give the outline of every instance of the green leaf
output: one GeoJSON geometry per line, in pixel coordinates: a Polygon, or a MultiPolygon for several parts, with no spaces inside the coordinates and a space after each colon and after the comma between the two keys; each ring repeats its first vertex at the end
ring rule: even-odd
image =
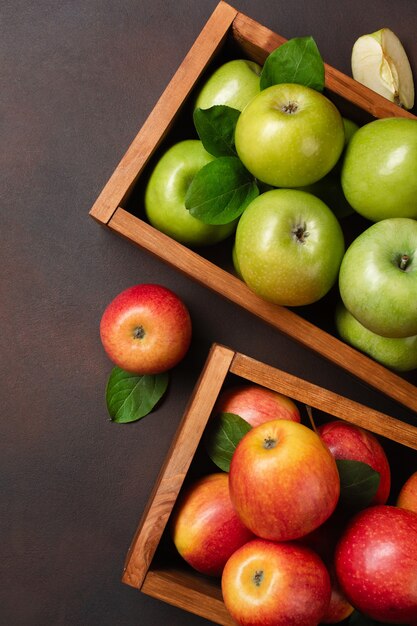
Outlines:
{"type": "Polygon", "coordinates": [[[106,389],[106,398],[107,408],[112,421],[119,423],[128,423],[138,420],[151,412],[166,391],[169,380],[169,375],[167,372],[155,375],[135,375],[123,370],[118,367],[114,367],[109,377],[106,389]]]}
{"type": "Polygon", "coordinates": [[[205,438],[205,446],[208,454],[212,461],[223,471],[228,472],[230,468],[230,464],[232,457],[237,445],[244,435],[252,429],[251,425],[238,415],[231,413],[222,413],[213,419],[205,438]]]}
{"type": "Polygon", "coordinates": [[[370,504],[378,489],[380,481],[380,474],[367,464],[359,461],[338,459],[336,462],[339,472],[341,488],[340,498],[339,502],[343,505],[358,508],[364,508],[370,504]]]}
{"type": "Polygon", "coordinates": [[[223,156],[236,156],[234,140],[234,134],[237,121],[241,111],[225,105],[216,105],[206,109],[196,108],[193,114],[194,125],[206,151],[216,157],[223,156]]]}
{"type": "Polygon", "coordinates": [[[193,179],[187,191],[185,199],[185,206],[194,217],[207,224],[218,225],[230,223],[240,216],[248,205],[260,193],[255,180],[237,157],[224,156],[211,161],[200,169],[193,179]]]}
{"type": "Polygon", "coordinates": [[[310,36],[290,39],[270,53],[266,60],[261,73],[260,82],[260,86],[261,90],[276,84],[283,83],[297,83],[314,89],[321,92],[324,88],[325,80],[325,71],[323,61],[314,39],[310,36]]]}

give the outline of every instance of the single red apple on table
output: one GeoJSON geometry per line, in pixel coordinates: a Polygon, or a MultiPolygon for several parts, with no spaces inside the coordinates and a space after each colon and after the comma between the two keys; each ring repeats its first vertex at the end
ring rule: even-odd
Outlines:
{"type": "Polygon", "coordinates": [[[252,533],[242,524],[235,511],[230,500],[228,482],[228,474],[219,472],[208,475],[190,484],[181,495],[174,510],[170,526],[173,541],[180,555],[196,570],[207,575],[220,576],[227,560],[233,552],[253,537],[252,533]]]}
{"type": "Polygon", "coordinates": [[[325,445],[314,431],[299,423],[288,420],[273,420],[252,428],[239,442],[232,457],[230,468],[229,483],[231,498],[238,514],[243,522],[254,534],[265,539],[281,541],[299,538],[309,533],[325,521],[335,509],[340,491],[340,480],[335,460],[325,445]]]}
{"type": "Polygon", "coordinates": [[[389,496],[391,483],[391,475],[389,461],[382,446],[375,435],[353,424],[348,423],[341,420],[334,420],[324,424],[317,429],[318,434],[325,443],[336,460],[350,460],[359,461],[367,464],[373,469],[379,473],[380,479],[378,489],[372,501],[372,504],[385,504],[389,496]]]}
{"type": "Polygon", "coordinates": [[[181,361],[188,350],[191,341],[192,327],[188,310],[180,298],[170,290],[160,285],[152,284],[139,284],[126,289],[117,295],[106,308],[101,319],[100,333],[103,346],[110,359],[122,369],[139,375],[154,374],[169,370],[181,361]]]}
{"type": "Polygon", "coordinates": [[[293,421],[300,422],[300,414],[297,405],[289,398],[279,393],[256,384],[249,384],[240,386],[234,386],[223,391],[220,395],[215,408],[215,413],[232,413],[238,415],[253,426],[275,419],[288,419],[293,421]]]}
{"type": "Polygon", "coordinates": [[[397,499],[396,506],[413,511],[417,513],[417,470],[408,478],[401,488],[397,499]]]}
{"type": "Polygon", "coordinates": [[[351,602],[359,611],[376,620],[386,623],[408,624],[417,620],[417,513],[396,507],[385,505],[375,505],[360,512],[350,521],[337,546],[335,556],[336,573],[343,592],[351,602]]]}
{"type": "Polygon", "coordinates": [[[253,539],[240,548],[230,557],[223,571],[221,585],[225,605],[234,620],[243,626],[317,626],[326,611],[330,597],[330,581],[326,567],[315,552],[294,542],[277,543],[260,539],[253,539]]]}

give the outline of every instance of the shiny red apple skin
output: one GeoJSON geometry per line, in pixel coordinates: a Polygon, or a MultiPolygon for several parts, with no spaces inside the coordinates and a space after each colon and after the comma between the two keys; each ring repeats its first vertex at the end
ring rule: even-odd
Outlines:
{"type": "Polygon", "coordinates": [[[279,393],[261,386],[253,384],[246,384],[248,385],[235,386],[225,390],[221,393],[215,408],[215,413],[233,413],[238,415],[253,426],[275,419],[287,419],[298,422],[301,420],[299,411],[297,405],[289,398],[279,393]]]}
{"type": "Polygon", "coordinates": [[[386,454],[381,444],[378,440],[375,435],[353,424],[348,423],[341,420],[333,420],[318,427],[317,431],[319,435],[328,447],[335,459],[360,461],[367,464],[380,474],[380,481],[378,489],[371,503],[372,504],[385,504],[389,496],[391,484],[391,474],[390,465],[386,454]]]}
{"type": "Polygon", "coordinates": [[[183,302],[174,292],[163,286],[155,284],[139,284],[123,290],[107,306],[102,316],[100,324],[100,335],[103,346],[110,359],[122,369],[138,375],[155,374],[170,370],[182,360],[189,349],[192,333],[192,325],[188,309],[183,302]]]}
{"type": "Polygon", "coordinates": [[[335,460],[325,445],[314,431],[299,423],[288,420],[273,420],[252,428],[239,442],[233,454],[230,466],[229,481],[231,499],[243,523],[259,537],[275,541],[286,541],[304,536],[322,524],[332,513],[336,506],[340,492],[340,480],[335,460]]]}
{"type": "Polygon", "coordinates": [[[232,555],[224,568],[221,582],[224,602],[233,619],[241,626],[318,626],[330,600],[330,579],[326,568],[320,558],[311,550],[294,542],[278,543],[257,539],[246,544],[232,555]]]}
{"type": "Polygon", "coordinates": [[[318,554],[326,566],[329,573],[331,584],[331,595],[328,607],[324,615],[321,620],[321,624],[335,624],[340,622],[349,617],[352,613],[355,610],[342,591],[337,579],[334,564],[334,553],[338,540],[346,522],[343,518],[339,516],[335,513],[323,524],[314,531],[301,539],[300,542],[308,547],[318,554]]]}
{"type": "Polygon", "coordinates": [[[350,521],[336,548],[335,559],[336,574],[342,589],[350,601],[359,611],[376,620],[386,623],[409,624],[417,620],[417,513],[389,505],[376,505],[363,510],[350,521]]]}
{"type": "Polygon", "coordinates": [[[253,537],[252,533],[242,524],[235,511],[230,500],[228,482],[228,474],[219,472],[210,474],[191,483],[180,496],[175,507],[170,525],[173,541],[179,553],[189,565],[199,572],[212,576],[220,576],[226,562],[232,553],[253,537]]]}
{"type": "Polygon", "coordinates": [[[417,471],[412,474],[408,478],[401,488],[398,495],[396,505],[399,507],[413,511],[417,513],[417,471]]]}

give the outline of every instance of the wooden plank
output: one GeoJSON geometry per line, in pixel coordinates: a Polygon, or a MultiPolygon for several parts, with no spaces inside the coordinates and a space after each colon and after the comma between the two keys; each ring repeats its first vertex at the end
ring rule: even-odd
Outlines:
{"type": "MultiPolygon", "coordinates": [[[[329,65],[325,63],[325,76],[326,88],[376,117],[404,117],[412,119],[417,119],[413,114],[393,103],[329,65]]],[[[239,12],[233,22],[232,31],[235,39],[248,55],[262,65],[268,54],[288,40],[239,12]]]]}
{"type": "Polygon", "coordinates": [[[205,580],[197,575],[178,568],[151,568],[147,574],[143,583],[141,591],[153,597],[200,616],[222,626],[236,626],[223,603],[219,581],[215,580],[211,581],[205,580]]]}
{"type": "Polygon", "coordinates": [[[124,200],[130,192],[142,170],[173,124],[177,115],[201,74],[212,59],[223,42],[237,13],[236,9],[224,2],[220,2],[214,11],[148,117],[90,210],[90,215],[101,223],[107,223],[116,209],[124,200]]]}
{"type": "Polygon", "coordinates": [[[308,382],[283,371],[255,360],[237,352],[229,369],[232,373],[249,379],[256,383],[279,392],[305,404],[334,416],[352,423],[414,449],[417,449],[417,428],[413,426],[328,390],[308,382]]]}
{"type": "Polygon", "coordinates": [[[163,532],[196,450],[204,431],[206,424],[230,366],[234,352],[227,348],[219,346],[212,349],[189,404],[178,429],[158,478],[127,556],[122,581],[134,587],[140,588],[147,572],[163,532]]]}
{"type": "Polygon", "coordinates": [[[241,306],[305,347],[319,354],[341,368],[417,413],[417,390],[415,386],[345,343],[314,325],[287,308],[267,302],[254,294],[241,280],[136,217],[119,207],[108,224],[110,228],[195,280],[231,301],[241,306]]]}

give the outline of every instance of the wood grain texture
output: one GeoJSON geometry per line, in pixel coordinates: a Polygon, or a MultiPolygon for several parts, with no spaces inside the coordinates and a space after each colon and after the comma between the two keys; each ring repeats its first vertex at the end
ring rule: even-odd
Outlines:
{"type": "MultiPolygon", "coordinates": [[[[390,117],[395,116],[416,119],[414,115],[383,97],[329,65],[325,63],[325,83],[328,90],[340,96],[376,117],[390,117]]],[[[288,40],[277,34],[242,13],[238,13],[232,24],[233,36],[248,55],[261,64],[263,64],[268,54],[288,40]]]]}
{"type": "Polygon", "coordinates": [[[179,568],[152,568],[148,572],[143,583],[141,591],[151,596],[174,605],[177,607],[193,613],[222,626],[236,626],[223,603],[219,580],[209,580],[198,575],[179,568]]]}
{"type": "Polygon", "coordinates": [[[221,1],[214,11],[153,109],[90,210],[90,215],[101,223],[107,223],[113,213],[129,194],[143,168],[169,131],[175,121],[176,117],[199,77],[211,60],[221,45],[237,13],[236,9],[221,1]]]}
{"type": "Polygon", "coordinates": [[[287,308],[267,302],[253,293],[241,280],[209,261],[190,249],[161,233],[145,222],[119,207],[107,225],[119,234],[127,238],[190,277],[238,305],[246,309],[305,347],[316,352],[351,374],[417,413],[417,391],[415,386],[345,343],[314,325],[287,308]]]}
{"type": "Polygon", "coordinates": [[[417,427],[405,423],[399,420],[375,410],[304,380],[283,371],[267,365],[241,354],[237,353],[231,365],[230,371],[237,375],[247,378],[256,383],[275,390],[296,400],[338,418],[345,420],[411,448],[417,449],[417,427]]]}
{"type": "Polygon", "coordinates": [[[134,587],[140,588],[155,552],[192,460],[221,387],[228,372],[234,353],[228,349],[220,346],[211,351],[169,451],[143,515],[127,556],[122,581],[134,587]]]}
{"type": "Polygon", "coordinates": [[[328,413],[331,417],[343,419],[413,449],[417,449],[417,428],[344,397],[221,345],[214,344],[193,394],[190,405],[185,413],[153,494],[150,499],[127,559],[123,581],[130,585],[140,588],[142,592],[182,609],[196,614],[222,626],[233,626],[234,622],[229,615],[222,600],[220,580],[203,576],[190,568],[179,558],[176,563],[160,565],[158,559],[152,560],[168,518],[177,498],[187,470],[190,465],[210,414],[216,401],[228,372],[240,377],[244,381],[258,384],[288,396],[299,402],[328,413]]]}

